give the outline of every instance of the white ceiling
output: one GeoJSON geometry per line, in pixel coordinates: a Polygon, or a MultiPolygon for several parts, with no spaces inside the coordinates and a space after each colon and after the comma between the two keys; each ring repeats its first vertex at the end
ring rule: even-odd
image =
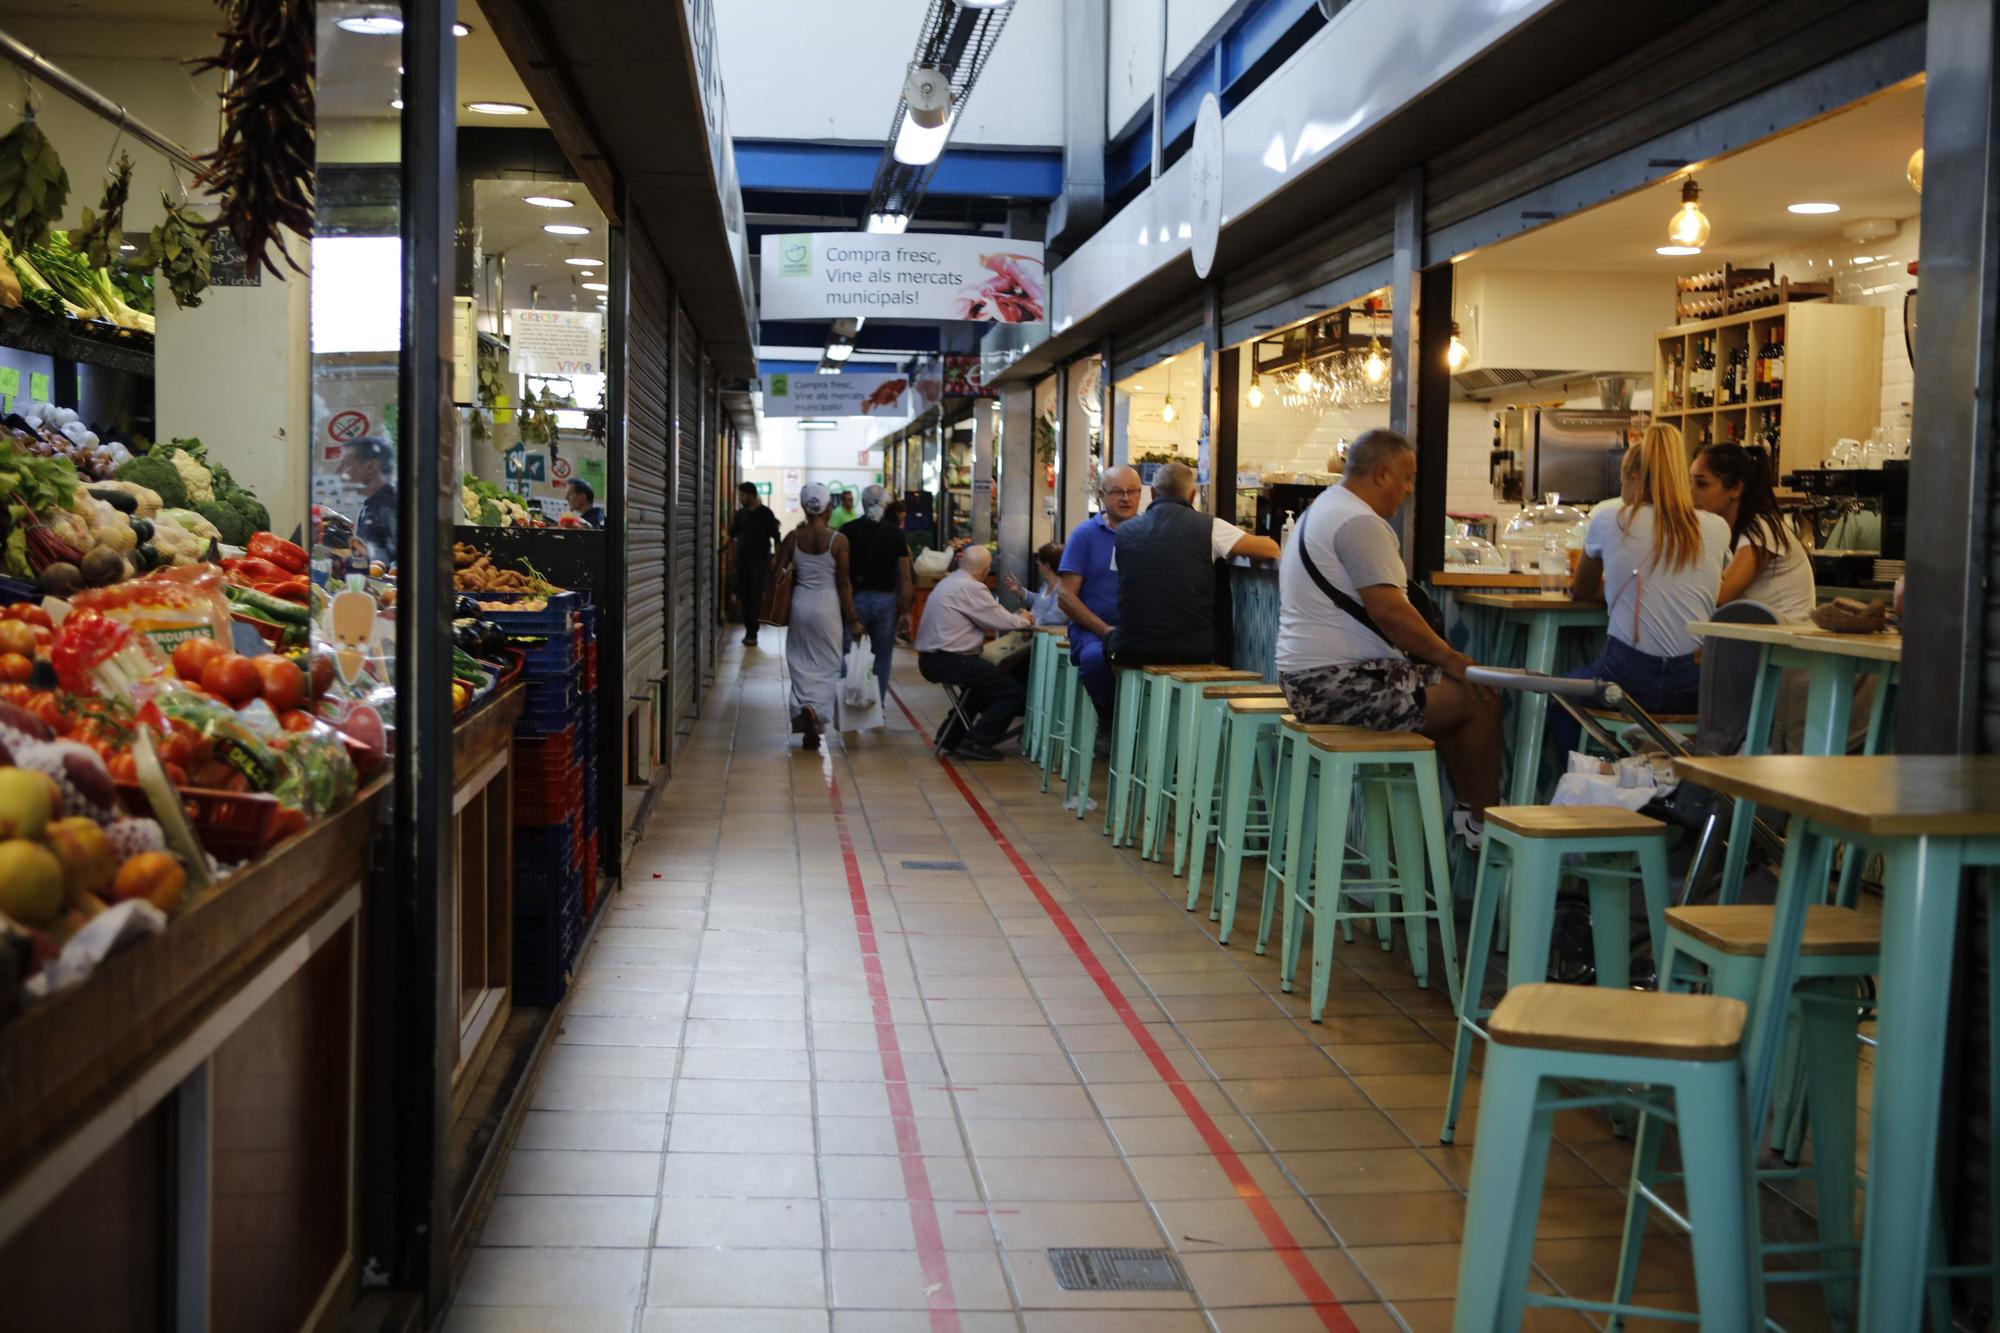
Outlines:
{"type": "Polygon", "coordinates": [[[1728,262],[1761,264],[1797,246],[1825,238],[1847,223],[1870,218],[1908,219],[1919,212],[1920,199],[1905,179],[1906,160],[1922,144],[1924,89],[1921,78],[1728,157],[1696,166],[1702,206],[1713,226],[1704,254],[1679,258],[1656,256],[1653,248],[1667,242],[1666,225],[1680,205],[1681,177],[1677,176],[1464,259],[1465,268],[1694,273],[1728,262]],[[1806,201],[1838,203],[1841,211],[1831,215],[1794,215],[1786,205],[1806,201]]]}
{"type": "Polygon", "coordinates": [[[595,268],[593,277],[586,277],[584,268],[566,263],[569,257],[608,259],[606,221],[582,183],[562,180],[479,179],[474,182],[474,205],[480,251],[489,264],[480,284],[482,305],[486,304],[497,257],[505,257],[506,285],[502,307],[594,311],[600,294],[582,289],[582,281],[607,281],[604,267],[595,268]],[[576,204],[571,209],[550,209],[521,202],[529,195],[568,198],[576,204]],[[551,223],[587,226],[591,234],[580,237],[550,235],[542,227],[551,223]]]}

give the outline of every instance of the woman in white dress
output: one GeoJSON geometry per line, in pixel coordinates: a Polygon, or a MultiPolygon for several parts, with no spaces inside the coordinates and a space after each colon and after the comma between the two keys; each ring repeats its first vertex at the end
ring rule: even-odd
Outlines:
{"type": "Polygon", "coordinates": [[[847,540],[829,527],[831,495],[824,483],[809,483],[800,490],[800,505],[807,519],[785,539],[777,561],[777,572],[790,568],[793,578],[786,644],[786,663],[791,685],[794,732],[801,734],[804,749],[817,749],[824,730],[841,728],[842,625],[857,639],[864,633],[853,608],[847,540]]]}

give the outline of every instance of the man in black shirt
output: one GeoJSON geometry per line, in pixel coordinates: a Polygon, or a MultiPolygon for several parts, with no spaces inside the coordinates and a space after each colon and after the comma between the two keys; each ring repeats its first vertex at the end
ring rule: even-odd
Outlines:
{"type": "Polygon", "coordinates": [[[774,513],[763,503],[755,483],[745,482],[739,486],[739,507],[732,519],[729,532],[729,549],[732,556],[736,594],[745,628],[744,646],[755,646],[775,544],[780,537],[780,525],[774,513]]]}
{"type": "Polygon", "coordinates": [[[357,544],[365,547],[368,559],[392,567],[397,561],[397,492],[390,479],[394,469],[392,449],[386,440],[368,435],[345,443],[337,475],[361,490],[364,498],[355,522],[354,536],[357,544]]]}
{"type": "Polygon", "coordinates": [[[901,529],[887,520],[888,492],[884,486],[871,485],[862,492],[863,515],[848,521],[841,530],[849,545],[855,612],[869,634],[880,698],[885,702],[893,660],[897,624],[915,600],[909,547],[901,529]]]}

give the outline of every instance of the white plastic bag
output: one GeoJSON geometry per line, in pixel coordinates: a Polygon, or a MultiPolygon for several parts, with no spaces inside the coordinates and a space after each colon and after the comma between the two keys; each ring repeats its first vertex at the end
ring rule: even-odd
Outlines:
{"type": "Polygon", "coordinates": [[[843,672],[844,705],[851,715],[862,710],[875,710],[879,704],[880,688],[875,675],[873,655],[865,639],[854,644],[848,652],[843,672]]]}
{"type": "Polygon", "coordinates": [[[929,587],[941,580],[950,572],[953,556],[952,551],[932,547],[918,554],[912,562],[913,579],[918,587],[929,587]]]}
{"type": "Polygon", "coordinates": [[[1652,756],[1629,756],[1613,762],[1572,751],[1569,757],[1568,771],[1560,777],[1551,804],[1573,806],[1588,805],[1615,806],[1634,811],[1670,793],[1679,784],[1663,755],[1659,764],[1651,762],[1652,756]]]}

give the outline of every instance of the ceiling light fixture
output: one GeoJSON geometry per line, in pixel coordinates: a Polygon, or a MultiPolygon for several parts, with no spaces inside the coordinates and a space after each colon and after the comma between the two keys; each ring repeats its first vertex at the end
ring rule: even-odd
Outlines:
{"type": "Polygon", "coordinates": [[[1451,327],[1451,334],[1447,352],[1447,362],[1449,370],[1453,373],[1461,371],[1469,360],[1469,352],[1460,336],[1460,327],[1454,320],[1451,327]]]}
{"type": "Polygon", "coordinates": [[[603,266],[606,262],[602,259],[578,256],[567,257],[565,261],[569,265],[586,268],[603,266]]]}
{"type": "Polygon", "coordinates": [[[461,22],[453,22],[452,29],[454,36],[461,39],[470,36],[473,30],[468,24],[461,22]]]}
{"type": "Polygon", "coordinates": [[[912,115],[906,112],[897,134],[892,153],[895,161],[910,166],[927,166],[939,158],[949,137],[953,121],[950,117],[936,127],[925,127],[917,124],[912,115]]]}
{"type": "Polygon", "coordinates": [[[909,221],[908,214],[876,212],[869,215],[865,229],[868,233],[881,234],[902,234],[907,228],[909,221]]]}
{"type": "Polygon", "coordinates": [[[1246,395],[1247,405],[1253,409],[1262,407],[1264,395],[1261,388],[1260,377],[1253,371],[1252,379],[1246,395]]]}
{"type": "Polygon", "coordinates": [[[1670,220],[1668,230],[1668,242],[1677,245],[1700,247],[1706,244],[1711,232],[1711,222],[1702,211],[1699,203],[1700,189],[1694,178],[1690,176],[1684,179],[1681,195],[1682,204],[1670,220]]]}
{"type": "MultiPolygon", "coordinates": [[[[373,36],[393,36],[402,34],[405,24],[402,18],[391,15],[366,15],[340,18],[334,21],[337,28],[356,35],[373,36]]],[[[455,37],[462,38],[469,36],[472,31],[470,26],[462,22],[454,22],[453,33],[455,37]]]]}
{"type": "Polygon", "coordinates": [[[1295,380],[1295,387],[1300,394],[1311,394],[1317,391],[1318,383],[1309,366],[1301,366],[1295,380]]]}
{"type": "Polygon", "coordinates": [[[494,101],[473,101],[464,104],[466,110],[485,115],[513,117],[530,115],[531,110],[527,105],[517,103],[494,101]]]}
{"type": "Polygon", "coordinates": [[[571,224],[545,224],[543,229],[546,233],[565,236],[581,236],[589,234],[590,230],[587,226],[571,224]]]}
{"type": "Polygon", "coordinates": [[[1656,255],[1671,257],[1682,257],[1698,255],[1702,253],[1701,248],[1696,246],[1680,245],[1665,245],[1656,247],[1655,251],[1656,255]]]}
{"type": "Polygon", "coordinates": [[[838,363],[846,362],[852,355],[855,349],[852,341],[837,338],[829,341],[824,351],[824,356],[826,360],[838,363]]]}
{"type": "Polygon", "coordinates": [[[389,101],[389,106],[393,109],[400,111],[405,107],[404,99],[396,98],[389,101]]]}
{"type": "Polygon", "coordinates": [[[583,289],[595,292],[608,292],[608,284],[600,282],[591,282],[587,281],[580,284],[583,289]]]}
{"type": "Polygon", "coordinates": [[[1378,339],[1371,337],[1366,357],[1362,367],[1364,378],[1371,384],[1380,384],[1387,377],[1390,367],[1388,360],[1384,355],[1378,339]]]}
{"type": "Polygon", "coordinates": [[[1170,393],[1165,398],[1161,416],[1163,423],[1172,424],[1177,418],[1178,414],[1170,393]]]}
{"type": "Polygon", "coordinates": [[[1801,202],[1788,205],[1787,212],[1799,215],[1816,215],[1836,213],[1840,211],[1840,204],[1828,202],[1801,202]]]}
{"type": "Polygon", "coordinates": [[[838,422],[830,419],[812,419],[808,418],[797,421],[799,430],[816,431],[824,431],[837,429],[838,422]]]}
{"type": "Polygon", "coordinates": [[[575,206],[573,201],[556,196],[536,195],[527,196],[522,200],[525,204],[548,209],[567,209],[575,206]]]}
{"type": "Polygon", "coordinates": [[[121,252],[134,252],[137,248],[134,244],[128,243],[121,243],[119,248],[121,252]]]}
{"type": "Polygon", "coordinates": [[[1921,195],[1923,188],[1923,180],[1925,156],[1925,150],[1920,146],[1910,157],[1906,164],[1906,178],[1914,191],[1921,195]]]}

